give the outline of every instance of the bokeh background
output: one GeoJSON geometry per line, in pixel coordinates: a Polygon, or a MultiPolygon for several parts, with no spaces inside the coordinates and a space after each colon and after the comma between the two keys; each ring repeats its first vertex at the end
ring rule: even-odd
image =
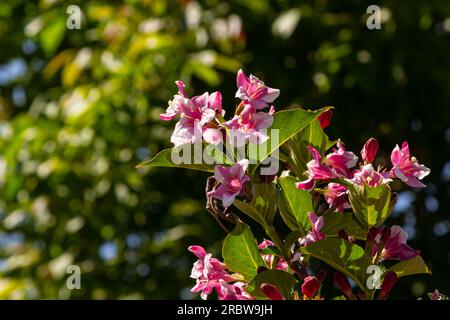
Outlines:
{"type": "Polygon", "coordinates": [[[174,80],[181,79],[188,84],[190,94],[221,89],[228,113],[235,108],[235,72],[241,67],[265,80],[268,85],[281,89],[281,97],[275,102],[278,109],[299,105],[313,109],[329,105],[336,106],[329,136],[343,139],[349,149],[358,152],[367,138],[376,136],[382,148],[378,161],[385,162],[396,143],[408,140],[414,156],[433,170],[427,179],[428,189],[406,191],[403,184],[394,185],[400,199],[390,221],[404,227],[414,248],[422,250],[424,258],[434,272],[432,277],[424,275],[401,279],[391,295],[395,299],[414,299],[436,288],[450,294],[450,157],[450,2],[441,0],[391,1],[363,1],[213,0],[41,1],[1,0],[0,5],[0,298],[95,298],[191,299],[189,274],[194,258],[185,250],[189,244],[200,244],[220,256],[220,241],[225,235],[204,209],[203,191],[206,175],[181,169],[135,169],[135,165],[170,146],[169,139],[174,123],[162,123],[158,117],[176,91],[174,80]],[[66,266],[76,263],[82,269],[81,289],[69,291],[66,286],[66,266]],[[80,30],[66,29],[67,6],[80,5],[84,20],[80,30]],[[382,8],[382,30],[368,30],[366,9],[373,3],[382,8]]]}

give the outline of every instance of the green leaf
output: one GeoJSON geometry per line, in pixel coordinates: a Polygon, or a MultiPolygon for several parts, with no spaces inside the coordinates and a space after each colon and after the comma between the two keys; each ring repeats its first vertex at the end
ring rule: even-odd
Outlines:
{"type": "Polygon", "coordinates": [[[290,215],[294,218],[299,230],[304,233],[311,228],[311,224],[309,220],[308,213],[314,211],[313,206],[311,194],[305,190],[298,189],[295,185],[297,181],[295,177],[289,176],[279,178],[279,183],[282,189],[282,195],[279,199],[279,201],[285,202],[285,205],[280,206],[280,209],[288,212],[283,212],[283,215],[290,215]]]}
{"type": "MultiPolygon", "coordinates": [[[[323,155],[325,151],[334,145],[336,141],[330,141],[328,137],[325,133],[321,127],[320,122],[316,119],[310,123],[301,133],[303,142],[307,145],[309,145],[313,147],[317,150],[323,155]]],[[[305,150],[306,152],[306,147],[305,150]]]]}
{"type": "Polygon", "coordinates": [[[284,243],[286,249],[287,247],[287,250],[291,250],[290,249],[294,244],[302,235],[302,233],[298,231],[292,231],[287,235],[285,240],[284,243]]]}
{"type": "Polygon", "coordinates": [[[256,298],[263,299],[267,299],[267,297],[261,292],[260,287],[263,283],[267,283],[277,287],[282,295],[285,299],[289,299],[293,287],[297,282],[294,276],[284,271],[278,270],[268,270],[261,273],[257,274],[251,282],[247,285],[246,291],[256,298]]]}
{"type": "Polygon", "coordinates": [[[228,164],[232,163],[218,150],[213,147],[215,146],[202,144],[185,144],[174,148],[166,149],[158,153],[155,157],[136,166],[137,168],[146,166],[155,167],[175,167],[210,172],[214,172],[214,163],[223,164],[228,164]]]}
{"type": "Polygon", "coordinates": [[[260,266],[265,266],[265,264],[258,249],[257,243],[249,227],[243,223],[238,222],[234,230],[225,238],[222,250],[222,253],[225,263],[231,271],[241,274],[245,280],[249,281],[255,277],[260,266]]]}
{"type": "Polygon", "coordinates": [[[263,215],[251,204],[244,202],[240,200],[236,199],[233,203],[234,206],[242,212],[257,222],[261,225],[265,226],[265,221],[263,215]]]}
{"type": "Polygon", "coordinates": [[[397,277],[401,277],[410,275],[427,273],[425,274],[432,274],[432,273],[423,260],[422,256],[417,256],[415,257],[405,261],[400,262],[396,264],[387,270],[386,272],[392,271],[396,273],[397,277]]]}
{"type": "Polygon", "coordinates": [[[63,40],[66,29],[66,20],[65,15],[58,13],[60,12],[55,12],[55,14],[51,15],[48,20],[48,23],[40,33],[39,36],[39,40],[43,50],[47,56],[52,56],[63,40]]]}
{"type": "Polygon", "coordinates": [[[252,183],[252,192],[253,196],[252,203],[258,212],[260,212],[266,221],[270,226],[273,222],[273,220],[276,213],[276,201],[277,191],[274,187],[274,183],[252,183]]]}
{"type": "Polygon", "coordinates": [[[272,126],[267,131],[269,138],[266,142],[256,146],[259,151],[258,154],[257,159],[253,159],[253,153],[250,153],[250,157],[254,160],[261,162],[263,161],[282,145],[296,134],[303,129],[322,113],[332,107],[327,107],[314,111],[308,111],[301,109],[286,110],[277,112],[274,115],[274,120],[272,126]]]}
{"type": "Polygon", "coordinates": [[[326,237],[338,237],[338,232],[342,229],[346,231],[348,235],[361,240],[366,240],[367,230],[363,229],[359,223],[351,212],[329,212],[324,215],[325,223],[324,221],[324,226],[321,231],[325,234],[326,237]]]}
{"type": "Polygon", "coordinates": [[[348,185],[349,195],[349,200],[355,215],[359,222],[367,229],[380,226],[388,217],[390,212],[391,189],[386,185],[381,185],[377,187],[371,187],[367,185],[362,186],[356,185],[348,185]]]}
{"type": "Polygon", "coordinates": [[[357,245],[345,240],[337,238],[328,239],[317,241],[301,248],[302,253],[310,255],[318,259],[323,261],[344,274],[352,278],[362,290],[366,290],[364,284],[367,276],[366,271],[368,266],[372,263],[370,257],[365,252],[363,248],[357,245]]]}

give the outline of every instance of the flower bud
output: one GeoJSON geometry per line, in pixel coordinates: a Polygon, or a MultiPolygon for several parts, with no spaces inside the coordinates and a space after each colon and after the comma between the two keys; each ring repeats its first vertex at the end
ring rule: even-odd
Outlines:
{"type": "Polygon", "coordinates": [[[331,123],[331,119],[333,115],[332,111],[331,110],[327,110],[317,117],[318,120],[322,129],[324,129],[330,125],[331,123]]]}
{"type": "Polygon", "coordinates": [[[305,278],[301,288],[303,295],[310,299],[311,299],[316,295],[319,290],[321,286],[321,283],[316,276],[309,276],[305,278]]]}
{"type": "Polygon", "coordinates": [[[317,277],[320,282],[323,283],[323,281],[324,281],[327,274],[327,272],[323,269],[321,269],[318,274],[317,277]]]}
{"type": "Polygon", "coordinates": [[[383,279],[383,281],[381,285],[381,290],[379,295],[379,299],[382,300],[387,299],[391,290],[396,283],[398,279],[398,278],[395,272],[391,271],[387,273],[386,273],[383,279]]]}
{"type": "Polygon", "coordinates": [[[261,284],[260,288],[264,295],[265,295],[272,300],[284,300],[284,299],[277,287],[267,283],[262,283],[264,284],[261,284]]]}
{"type": "Polygon", "coordinates": [[[371,243],[374,241],[378,233],[378,232],[377,228],[373,227],[368,231],[368,232],[366,237],[368,242],[371,243]]]}
{"type": "Polygon", "coordinates": [[[363,159],[365,163],[372,163],[375,158],[378,151],[379,147],[377,140],[374,138],[370,138],[365,144],[361,152],[362,159],[363,159]]]}
{"type": "Polygon", "coordinates": [[[338,233],[338,237],[345,240],[349,241],[349,237],[347,233],[344,229],[340,229],[338,233]]]}
{"type": "Polygon", "coordinates": [[[354,296],[353,295],[352,290],[350,285],[346,276],[339,272],[335,272],[333,276],[334,282],[339,289],[348,297],[354,296]]]}

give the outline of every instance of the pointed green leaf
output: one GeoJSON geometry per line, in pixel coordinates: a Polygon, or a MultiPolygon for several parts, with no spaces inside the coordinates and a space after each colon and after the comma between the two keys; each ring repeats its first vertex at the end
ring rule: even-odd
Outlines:
{"type": "Polygon", "coordinates": [[[137,168],[146,166],[155,167],[176,167],[209,172],[213,172],[215,164],[233,164],[220,150],[215,148],[213,145],[199,144],[185,144],[180,146],[163,150],[156,155],[155,157],[136,166],[137,168]]]}
{"type": "Polygon", "coordinates": [[[222,250],[223,259],[225,263],[231,271],[241,274],[245,280],[249,281],[255,277],[260,266],[265,266],[265,264],[258,249],[257,243],[249,227],[243,223],[238,222],[234,230],[225,238],[222,250]]]}
{"type": "Polygon", "coordinates": [[[400,262],[396,264],[387,270],[387,272],[392,271],[396,273],[397,277],[401,277],[410,275],[426,273],[431,275],[432,273],[423,260],[422,256],[417,256],[415,257],[405,261],[400,262]]]}
{"type": "Polygon", "coordinates": [[[370,257],[365,252],[363,248],[357,245],[345,240],[337,238],[331,238],[314,242],[305,247],[301,248],[302,253],[310,255],[318,259],[323,261],[344,274],[352,278],[362,290],[365,290],[365,280],[367,276],[366,273],[367,267],[372,263],[370,257]]]}
{"type": "MultiPolygon", "coordinates": [[[[257,159],[252,159],[261,162],[269,156],[283,144],[308,125],[312,121],[317,118],[320,114],[331,108],[327,107],[314,111],[308,111],[301,109],[286,110],[277,112],[274,115],[274,120],[272,126],[267,131],[269,138],[267,141],[257,146],[257,150],[262,150],[262,155],[258,155],[257,159]]],[[[253,152],[249,154],[253,158],[253,152]]]]}
{"type": "Polygon", "coordinates": [[[282,189],[282,194],[279,198],[279,202],[284,202],[279,209],[283,211],[283,215],[291,215],[294,219],[296,223],[298,231],[304,232],[310,229],[311,225],[308,217],[308,213],[314,211],[313,206],[311,194],[305,190],[298,189],[295,185],[297,181],[295,177],[289,176],[279,178],[279,183],[282,189]]]}
{"type": "Polygon", "coordinates": [[[359,222],[367,229],[380,226],[388,217],[390,213],[390,209],[391,189],[386,185],[381,185],[377,187],[371,187],[367,185],[362,186],[356,185],[348,185],[349,195],[349,200],[355,215],[359,222]]]}
{"type": "Polygon", "coordinates": [[[326,237],[338,237],[338,232],[342,229],[346,231],[348,235],[361,240],[366,240],[367,230],[363,229],[362,227],[351,212],[329,212],[324,215],[325,222],[323,227],[321,231],[325,234],[326,237]]]}
{"type": "Polygon", "coordinates": [[[260,224],[264,226],[264,218],[262,214],[251,204],[244,202],[240,200],[236,199],[233,203],[234,206],[242,212],[260,224]]]}

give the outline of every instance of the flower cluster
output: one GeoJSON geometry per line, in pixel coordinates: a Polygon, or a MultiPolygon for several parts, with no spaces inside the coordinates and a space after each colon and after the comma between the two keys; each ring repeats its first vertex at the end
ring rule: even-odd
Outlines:
{"type": "Polygon", "coordinates": [[[313,159],[307,163],[308,170],[306,173],[309,179],[296,183],[297,188],[312,191],[318,181],[328,183],[325,187],[324,195],[329,207],[341,211],[350,207],[347,195],[347,188],[342,184],[334,182],[328,182],[341,179],[355,185],[375,187],[385,184],[386,186],[396,178],[401,180],[411,187],[425,187],[425,185],[419,181],[429,174],[430,169],[418,163],[417,159],[410,156],[409,147],[407,142],[402,143],[402,149],[397,145],[393,150],[391,154],[392,169],[388,172],[380,166],[375,170],[373,163],[379,148],[376,138],[371,138],[366,143],[361,151],[361,159],[364,161],[357,168],[358,157],[352,152],[346,150],[342,142],[338,141],[336,148],[323,159],[320,154],[315,148],[308,146],[308,150],[313,159]]]}
{"type": "MultiPolygon", "coordinates": [[[[243,282],[243,276],[237,273],[230,274],[228,268],[224,263],[213,257],[211,253],[207,253],[203,247],[195,245],[188,248],[198,259],[194,264],[191,273],[191,278],[196,279],[196,285],[190,290],[193,292],[201,292],[200,297],[205,300],[215,290],[219,300],[251,300],[255,298],[245,291],[247,283],[243,282]]],[[[285,271],[289,268],[287,262],[272,254],[268,254],[261,252],[261,256],[265,262],[268,269],[282,270],[285,271]]],[[[263,282],[260,286],[260,290],[270,298],[281,297],[279,290],[274,286],[263,282]]],[[[265,240],[258,245],[258,249],[263,250],[274,246],[273,242],[269,240],[265,240]]]]}
{"type": "MultiPolygon", "coordinates": [[[[171,138],[175,147],[186,144],[205,143],[216,146],[230,145],[244,148],[244,158],[232,157],[234,162],[214,166],[214,177],[209,177],[206,190],[207,208],[228,234],[223,245],[223,263],[199,246],[190,246],[189,250],[197,257],[190,275],[197,281],[191,291],[199,293],[203,300],[215,291],[219,300],[283,299],[324,299],[323,285],[327,279],[324,269],[314,272],[312,260],[317,259],[336,269],[332,278],[334,284],[343,294],[339,299],[387,299],[400,276],[419,273],[431,273],[418,251],[407,245],[407,233],[398,225],[388,226],[386,222],[395,204],[396,195],[390,188],[394,180],[403,181],[407,187],[424,188],[422,181],[431,171],[412,156],[407,142],[393,148],[390,157],[391,167],[375,166],[380,144],[372,137],[364,144],[359,157],[347,149],[341,140],[331,141],[323,130],[331,124],[333,113],[329,107],[316,111],[296,109],[276,113],[272,103],[280,94],[279,90],[266,86],[260,79],[239,70],[236,77],[238,102],[233,116],[226,120],[220,92],[207,93],[189,98],[183,83],[177,80],[178,91],[160,119],[167,121],[180,117],[171,138]],[[247,144],[260,144],[274,137],[266,133],[266,129],[275,127],[285,139],[278,144],[279,153],[276,157],[282,164],[281,169],[268,177],[255,171],[259,165],[245,149],[247,144]],[[250,218],[264,230],[267,238],[258,244],[249,225],[250,218]],[[369,285],[368,270],[373,267],[379,268],[380,273],[375,285],[369,285]],[[232,233],[224,223],[236,225],[232,233]],[[359,291],[350,285],[349,278],[355,283],[359,291]],[[285,227],[278,227],[281,222],[285,223],[285,227]]],[[[159,158],[148,163],[176,167],[176,163],[166,163],[167,159],[159,158]]],[[[435,300],[447,298],[436,290],[429,298],[435,300]]],[[[203,170],[207,167],[193,163],[190,168],[203,170]]],[[[213,166],[206,169],[212,173],[213,166]]]]}

